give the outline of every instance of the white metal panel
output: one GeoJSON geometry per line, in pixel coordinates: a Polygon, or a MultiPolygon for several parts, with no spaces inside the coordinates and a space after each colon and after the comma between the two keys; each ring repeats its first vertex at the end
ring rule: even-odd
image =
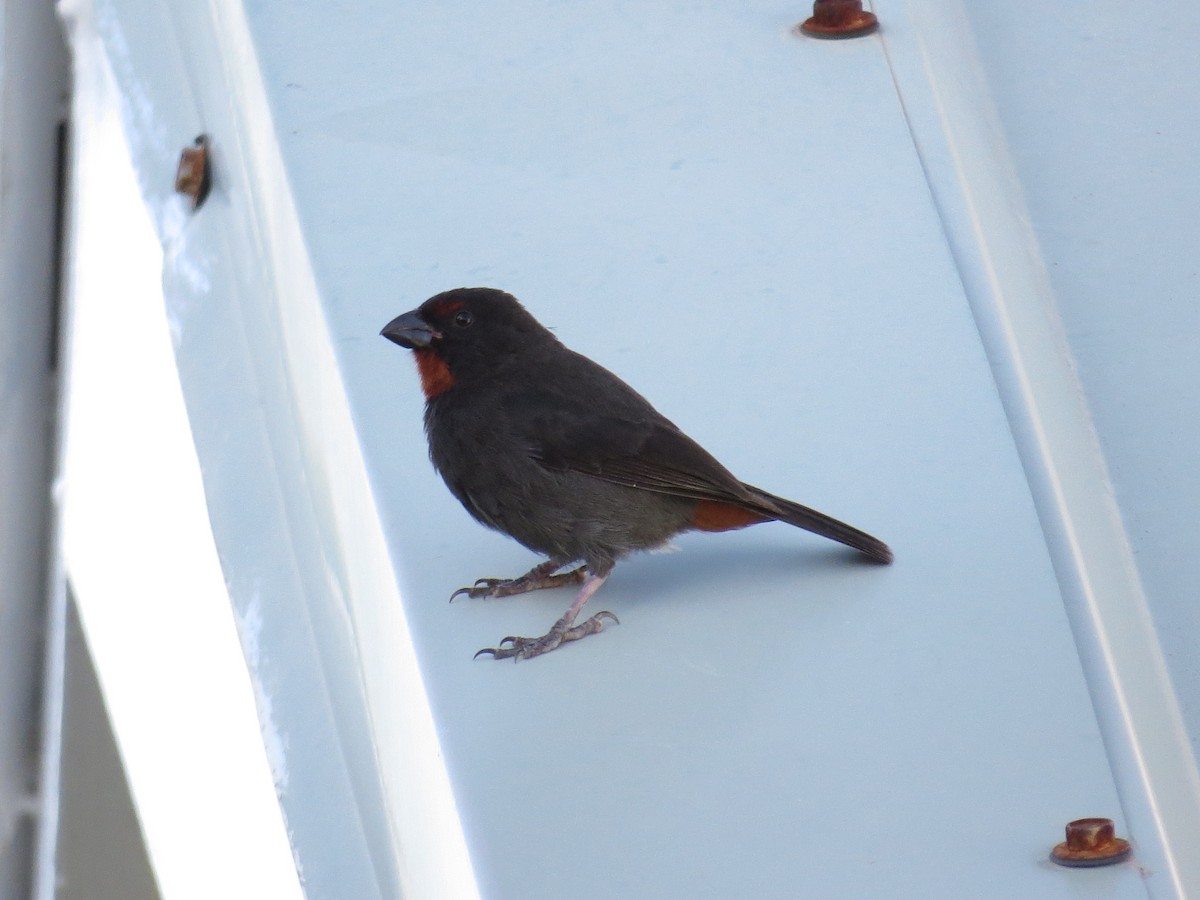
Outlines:
{"type": "Polygon", "coordinates": [[[44,4],[0,1],[0,898],[25,897],[35,879],[36,833],[52,816],[57,799],[56,758],[41,753],[54,739],[39,736],[40,717],[55,727],[61,707],[53,678],[42,679],[45,658],[54,659],[64,639],[46,600],[54,389],[55,254],[59,127],[64,113],[67,59],[51,8],[44,4]]]}
{"type": "MultiPolygon", "coordinates": [[[[1130,44],[1124,10],[1110,3],[1066,18],[1025,4],[1012,4],[985,25],[971,20],[981,11],[963,4],[908,3],[912,16],[898,20],[891,49],[899,86],[1008,408],[1044,522],[1126,810],[1135,833],[1160,832],[1163,856],[1144,846],[1142,864],[1172,874],[1171,882],[1184,894],[1200,875],[1192,849],[1200,838],[1200,781],[1188,732],[1187,634],[1176,619],[1187,609],[1163,610],[1178,599],[1153,588],[1181,575],[1163,554],[1147,555],[1142,546],[1181,536],[1175,503],[1149,504],[1161,472],[1178,472],[1176,448],[1141,440],[1138,456],[1151,464],[1110,486],[1109,475],[1129,462],[1112,448],[1141,434],[1136,418],[1092,413],[1112,406],[1116,393],[1075,363],[1084,357],[1130,363],[1149,380],[1182,362],[1177,342],[1163,345],[1145,330],[1109,327],[1112,309],[1129,301],[1125,296],[1080,297],[1061,271],[1064,252],[1086,268],[1137,265],[1139,243],[1156,245],[1162,232],[1175,236],[1178,255],[1157,277],[1171,279],[1186,271],[1187,220],[1173,216],[1151,167],[1111,164],[1114,156],[1140,157],[1136,148],[1171,107],[1185,132],[1197,102],[1170,72],[1189,61],[1168,42],[1152,54],[1141,38],[1130,44]],[[1130,255],[1097,254],[1098,241],[1078,238],[1113,226],[1113,220],[1082,214],[1083,193],[1059,188],[1082,180],[1140,194],[1144,202],[1130,211],[1153,225],[1128,231],[1130,255]],[[1121,106],[1121,115],[1144,124],[1122,131],[1086,82],[1157,98],[1155,103],[1121,106]],[[1093,134],[1042,120],[1036,140],[1024,121],[1034,109],[1053,108],[1068,121],[1089,123],[1093,134]],[[997,58],[1019,77],[997,76],[997,58]],[[1031,35],[1023,25],[1033,20],[1045,25],[1031,35]],[[1065,91],[1045,92],[1044,83],[1070,87],[1065,91]],[[1102,154],[1080,149],[1100,142],[1102,154]],[[1073,70],[1075,78],[1044,75],[1073,70]],[[1129,490],[1140,494],[1131,508],[1129,490]]],[[[1190,299],[1142,296],[1133,301],[1166,317],[1191,315],[1190,299]]],[[[1171,131],[1165,141],[1167,156],[1185,147],[1171,131]]],[[[1188,9],[1173,21],[1187,34],[1188,9]]],[[[1184,176],[1177,190],[1196,189],[1184,176]]],[[[1187,408],[1185,387],[1174,396],[1187,408]]],[[[1186,443],[1188,428],[1174,429],[1186,443]]]]}
{"type": "Polygon", "coordinates": [[[1200,481],[1194,476],[1200,445],[1197,412],[1200,408],[1200,305],[1195,301],[1200,287],[1200,181],[1195,172],[1196,147],[1200,144],[1200,72],[1193,51],[1200,28],[1200,9],[1188,3],[1167,4],[1136,20],[1125,5],[1107,0],[1080,11],[1025,2],[996,7],[970,6],[970,20],[979,38],[980,54],[1024,190],[1031,220],[1110,472],[1121,512],[1195,752],[1200,743],[1200,570],[1192,563],[1200,532],[1195,511],[1200,505],[1200,481]]]}
{"type": "Polygon", "coordinates": [[[166,292],[213,524],[235,607],[262,613],[255,667],[288,734],[287,821],[312,896],[372,896],[398,884],[428,896],[478,888],[487,896],[1138,896],[1175,890],[1152,824],[1133,835],[1150,867],[1067,873],[1044,861],[1064,822],[1083,814],[1123,818],[1050,553],[942,212],[930,192],[932,156],[919,157],[902,94],[880,37],[834,44],[798,39],[788,29],[804,12],[781,5],[625,7],[589,3],[421,7],[367,4],[354,12],[269,2],[238,8],[214,3],[211,21],[192,9],[102,0],[102,35],[120,54],[133,152],[152,208],[168,192],[176,147],[209,130],[218,164],[216,189],[168,260],[166,292]],[[403,355],[376,336],[381,324],[439,289],[481,283],[513,290],[567,342],[620,373],[743,477],[875,531],[898,551],[892,570],[857,565],[841,551],[779,526],[680,540],[684,553],[625,562],[603,591],[622,626],[520,667],[470,659],[505,633],[539,633],[567,602],[555,594],[446,606],[447,594],[478,576],[516,574],[533,562],[523,549],[473,525],[426,466],[416,379],[403,355]],[[432,790],[405,794],[416,772],[432,790]],[[455,860],[471,872],[432,874],[455,860]],[[389,551],[398,583],[384,583],[389,551]]]}

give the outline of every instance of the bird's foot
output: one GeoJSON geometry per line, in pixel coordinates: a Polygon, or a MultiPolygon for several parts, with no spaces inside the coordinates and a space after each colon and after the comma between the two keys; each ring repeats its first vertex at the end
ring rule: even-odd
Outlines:
{"type": "Polygon", "coordinates": [[[567,572],[554,574],[563,565],[553,560],[536,567],[520,577],[512,579],[488,578],[480,578],[471,586],[458,589],[450,597],[451,603],[456,597],[464,595],[472,599],[510,596],[535,590],[571,585],[581,584],[586,576],[586,566],[582,566],[567,572]]]}
{"type": "Polygon", "coordinates": [[[610,611],[601,611],[580,624],[572,626],[569,619],[565,616],[556,623],[547,634],[537,638],[530,638],[515,636],[507,636],[500,641],[498,648],[484,648],[477,652],[474,659],[484,654],[490,654],[496,659],[512,658],[516,660],[527,659],[552,651],[564,643],[575,641],[603,630],[605,618],[619,624],[617,617],[610,611]]]}

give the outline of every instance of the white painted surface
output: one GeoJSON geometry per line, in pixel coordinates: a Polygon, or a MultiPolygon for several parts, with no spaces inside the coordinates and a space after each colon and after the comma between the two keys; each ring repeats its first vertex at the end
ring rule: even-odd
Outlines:
{"type": "Polygon", "coordinates": [[[310,896],[387,896],[412,885],[500,897],[727,896],[1166,897],[1185,893],[1197,878],[1171,842],[1190,842],[1194,774],[1171,684],[1154,644],[1087,413],[1053,373],[1072,364],[1052,315],[1018,317],[1024,286],[1051,303],[1018,197],[996,124],[963,16],[925,19],[933,5],[879,6],[884,31],[860,42],[816,43],[790,34],[802,12],[780,5],[629,7],[585,3],[298,10],[288,3],[191,7],[102,0],[99,33],[115,59],[135,165],[151,210],[165,204],[177,149],[201,129],[213,134],[218,186],[166,263],[166,296],[186,402],[231,600],[289,773],[281,794],[310,896]],[[478,576],[524,571],[530,555],[471,523],[427,466],[411,363],[376,335],[381,324],[439,289],[481,282],[513,290],[566,341],[620,373],[743,477],[875,531],[898,551],[893,569],[868,568],[781,526],[680,540],[684,553],[623,563],[603,592],[621,627],[519,667],[469,658],[507,633],[538,633],[568,601],[555,595],[446,606],[443,597],[478,576]],[[1065,821],[1107,814],[1136,842],[1139,863],[1082,874],[1044,861],[1065,821]]]}
{"type": "Polygon", "coordinates": [[[1019,26],[1032,9],[1020,3],[1006,22],[972,8],[972,26],[981,36],[981,60],[995,91],[1017,174],[1025,188],[1030,219],[1046,263],[1046,272],[1109,474],[1116,513],[1129,546],[1121,562],[1134,572],[1143,593],[1125,599],[1109,598],[1106,627],[1099,629],[1106,653],[1118,655],[1112,667],[1130,686],[1120,708],[1136,737],[1137,753],[1184,897],[1200,891],[1200,861],[1193,850],[1200,839],[1200,796],[1195,769],[1200,739],[1200,629],[1195,599],[1200,583],[1191,557],[1200,532],[1194,512],[1200,491],[1193,469],[1200,445],[1195,413],[1200,403],[1200,362],[1194,348],[1200,327],[1196,249],[1200,244],[1200,183],[1190,163],[1200,134],[1200,99],[1193,88],[1197,72],[1192,48],[1200,31],[1196,7],[1181,3],[1159,9],[1146,27],[1129,19],[1127,8],[1107,1],[1077,19],[1053,8],[1033,34],[1019,26]],[[1178,713],[1168,718],[1160,704],[1148,704],[1139,689],[1152,679],[1165,682],[1178,699],[1178,713]],[[1157,657],[1143,653],[1119,659],[1129,634],[1143,635],[1149,630],[1162,646],[1157,657]],[[1035,66],[1014,65],[1020,56],[1038,60],[1035,66]],[[1045,84],[1057,85],[1055,101],[1048,101],[1045,84]]]}
{"type": "Polygon", "coordinates": [[[43,659],[53,656],[55,633],[46,601],[54,383],[53,358],[55,205],[58,126],[63,110],[66,64],[64,48],[56,32],[52,10],[43,4],[4,0],[0,4],[0,574],[0,898],[24,898],[33,880],[38,828],[56,801],[52,767],[44,771],[38,754],[51,738],[41,739],[37,725],[43,710],[51,723],[57,697],[43,691],[43,659]]]}
{"type": "Polygon", "coordinates": [[[268,770],[250,681],[239,646],[206,509],[200,475],[171,348],[161,289],[162,250],[142,202],[121,123],[115,82],[82,2],[71,10],[76,81],[71,219],[66,447],[62,479],[64,552],[67,571],[98,673],[156,877],[165,898],[300,898],[300,883],[272,784],[287,781],[286,769],[268,770]]]}
{"type": "MultiPolygon", "coordinates": [[[[1143,864],[1170,875],[1155,882],[1156,889],[1184,894],[1200,877],[1194,846],[1200,839],[1200,781],[1178,692],[1191,687],[1172,675],[1133,546],[1110,476],[1104,446],[1106,435],[1091,418],[1095,405],[1113,402],[1111,395],[1080,379],[1075,362],[1080,347],[1063,324],[1052,270],[1061,232],[1045,229],[1027,204],[1040,200],[1037,183],[1021,178],[1016,159],[1028,146],[1006,133],[1009,123],[999,104],[1012,101],[1010,84],[987,79],[986,53],[1004,55],[997,29],[974,30],[965,4],[909,2],[910,19],[896,20],[889,47],[908,116],[999,384],[1041,516],[1126,811],[1136,834],[1159,834],[1141,850],[1143,864]]],[[[1123,349],[1109,350],[1144,358],[1142,369],[1151,378],[1158,367],[1158,341],[1135,332],[1123,349]]],[[[1069,28],[1054,32],[1053,47],[1070,44],[1069,28]]],[[[1014,6],[1009,16],[1037,16],[1038,10],[1014,6]]],[[[1105,303],[1097,302],[1091,312],[1100,321],[1106,316],[1105,303]]],[[[1157,491],[1152,479],[1144,481],[1143,491],[1157,491]]],[[[1045,47],[1041,58],[1058,58],[1045,47]]],[[[1090,220],[1073,227],[1095,228],[1090,220]]],[[[1145,237],[1131,233],[1131,244],[1145,237]]]]}

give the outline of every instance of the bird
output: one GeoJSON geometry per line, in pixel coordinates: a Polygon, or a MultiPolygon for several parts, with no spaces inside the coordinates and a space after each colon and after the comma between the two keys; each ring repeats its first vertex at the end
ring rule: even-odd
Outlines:
{"type": "Polygon", "coordinates": [[[579,586],[574,600],[546,634],[534,637],[508,636],[474,655],[528,660],[600,631],[618,618],[607,609],[577,623],[581,610],[609,576],[617,562],[632,553],[669,546],[671,538],[688,531],[720,532],[771,521],[783,522],[849,546],[877,563],[892,563],[893,553],[883,541],[829,516],[741,481],[618,376],[581,354],[569,349],[512,295],[496,288],[478,287],[443,291],[389,322],[380,332],[386,339],[413,352],[425,401],[424,424],[431,462],[452,494],[479,523],[509,536],[546,559],[517,578],[481,578],[450,597],[495,598],[568,585],[579,586]]]}

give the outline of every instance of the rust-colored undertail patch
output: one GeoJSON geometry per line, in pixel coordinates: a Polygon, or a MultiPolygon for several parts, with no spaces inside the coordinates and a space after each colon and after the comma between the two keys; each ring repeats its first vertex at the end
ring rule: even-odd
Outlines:
{"type": "Polygon", "coordinates": [[[447,365],[436,352],[429,349],[419,349],[414,351],[414,356],[416,360],[421,381],[421,387],[428,400],[443,393],[453,386],[455,380],[447,365]]]}
{"type": "Polygon", "coordinates": [[[769,517],[761,515],[731,504],[708,500],[699,500],[696,505],[692,518],[692,526],[697,530],[717,532],[737,529],[769,520],[769,517]]]}

